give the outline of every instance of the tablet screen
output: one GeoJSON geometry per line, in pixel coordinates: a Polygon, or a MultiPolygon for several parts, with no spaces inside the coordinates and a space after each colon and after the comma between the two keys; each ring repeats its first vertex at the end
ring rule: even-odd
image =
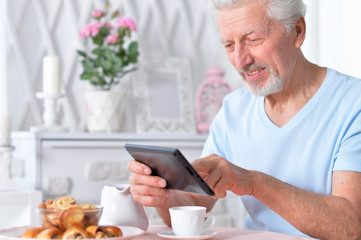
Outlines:
{"type": "Polygon", "coordinates": [[[164,178],[167,182],[166,188],[179,190],[211,196],[215,194],[213,191],[199,175],[197,172],[190,164],[178,149],[165,147],[131,144],[126,144],[125,148],[135,160],[144,163],[152,169],[152,174],[164,178]]]}

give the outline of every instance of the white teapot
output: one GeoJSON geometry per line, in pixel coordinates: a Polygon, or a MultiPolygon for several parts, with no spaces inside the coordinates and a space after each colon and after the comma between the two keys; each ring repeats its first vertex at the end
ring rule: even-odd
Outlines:
{"type": "Polygon", "coordinates": [[[131,193],[129,184],[121,184],[119,185],[108,185],[103,187],[101,197],[101,205],[103,208],[103,212],[100,220],[98,225],[108,225],[127,226],[131,226],[139,228],[146,231],[149,225],[149,222],[143,206],[138,203],[134,201],[131,193]]]}

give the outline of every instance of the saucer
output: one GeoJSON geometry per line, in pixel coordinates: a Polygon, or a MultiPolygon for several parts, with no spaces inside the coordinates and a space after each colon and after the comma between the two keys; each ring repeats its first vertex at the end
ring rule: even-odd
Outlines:
{"type": "Polygon", "coordinates": [[[172,230],[164,230],[166,231],[162,231],[157,234],[158,236],[163,238],[166,239],[176,239],[180,240],[185,239],[206,239],[210,238],[215,235],[217,234],[217,232],[209,230],[207,230],[200,235],[196,236],[191,236],[187,237],[181,236],[176,236],[173,232],[172,230]]]}

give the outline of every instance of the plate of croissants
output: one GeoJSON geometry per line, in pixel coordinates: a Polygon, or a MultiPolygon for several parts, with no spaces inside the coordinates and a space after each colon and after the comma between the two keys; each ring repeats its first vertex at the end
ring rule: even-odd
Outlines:
{"type": "Polygon", "coordinates": [[[103,239],[122,240],[134,238],[134,237],[145,233],[144,231],[138,228],[130,226],[98,225],[103,208],[100,206],[84,203],[77,203],[74,198],[67,196],[48,200],[44,203],[40,203],[37,211],[40,220],[41,226],[24,226],[0,230],[0,239],[16,240],[35,239],[103,239]]]}

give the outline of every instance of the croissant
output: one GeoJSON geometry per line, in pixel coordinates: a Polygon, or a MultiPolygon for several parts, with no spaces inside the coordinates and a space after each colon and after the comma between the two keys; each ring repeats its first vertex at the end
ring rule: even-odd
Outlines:
{"type": "Polygon", "coordinates": [[[59,197],[54,200],[52,204],[52,207],[56,209],[64,210],[68,209],[76,204],[76,200],[73,198],[69,196],[64,196],[66,197],[59,197]]]}
{"type": "Polygon", "coordinates": [[[46,208],[48,209],[52,209],[53,208],[53,204],[54,200],[50,199],[48,199],[45,203],[46,208]]]}
{"type": "Polygon", "coordinates": [[[92,237],[95,238],[106,238],[123,236],[122,232],[118,227],[106,226],[99,227],[97,226],[101,213],[102,208],[86,203],[77,204],[74,198],[67,196],[64,197],[59,197],[54,200],[50,199],[45,202],[39,204],[39,214],[42,225],[41,227],[35,227],[27,229],[23,233],[22,238],[41,239],[84,239],[92,237]],[[89,226],[93,226],[87,230],[85,229],[89,226]]]}
{"type": "Polygon", "coordinates": [[[86,239],[88,238],[88,234],[83,228],[77,227],[73,227],[71,228],[70,228],[63,233],[62,239],[86,239]]]}
{"type": "Polygon", "coordinates": [[[120,228],[119,228],[115,226],[103,226],[102,229],[111,237],[122,237],[123,235],[123,234],[120,228]]]}
{"type": "Polygon", "coordinates": [[[37,238],[38,234],[46,228],[40,227],[32,227],[34,228],[29,228],[23,233],[22,238],[37,238]]]}
{"type": "Polygon", "coordinates": [[[78,206],[74,206],[62,212],[59,218],[60,220],[60,226],[59,224],[60,229],[64,231],[72,227],[83,227],[83,221],[85,214],[84,210],[80,207],[78,206]]]}
{"type": "Polygon", "coordinates": [[[121,237],[123,236],[121,229],[115,226],[101,226],[94,225],[87,227],[87,229],[86,230],[89,236],[89,237],[98,239],[102,238],[121,237]]]}
{"type": "Polygon", "coordinates": [[[77,205],[84,209],[96,209],[96,207],[94,205],[86,203],[80,203],[77,205]]]}
{"type": "Polygon", "coordinates": [[[49,228],[40,232],[37,236],[38,239],[61,239],[63,234],[59,229],[55,228],[49,228]]]}

